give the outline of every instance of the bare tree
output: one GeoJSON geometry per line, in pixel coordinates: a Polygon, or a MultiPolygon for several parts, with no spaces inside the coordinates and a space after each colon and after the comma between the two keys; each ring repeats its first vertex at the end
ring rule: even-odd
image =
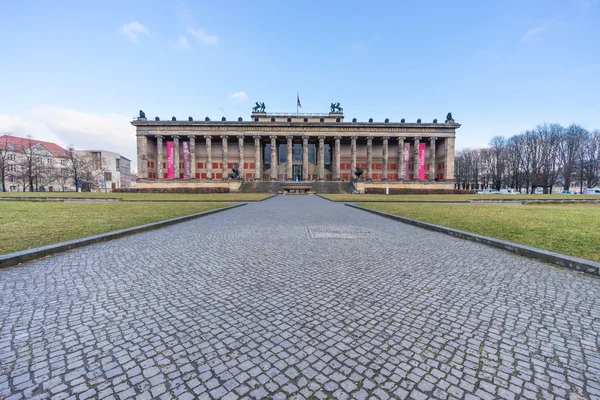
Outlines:
{"type": "Polygon", "coordinates": [[[3,134],[0,138],[0,181],[2,192],[6,192],[6,177],[8,170],[8,165],[9,161],[8,154],[9,150],[8,145],[8,134],[3,134]]]}
{"type": "Polygon", "coordinates": [[[573,179],[575,178],[577,163],[577,159],[582,147],[589,135],[589,133],[582,126],[575,124],[571,124],[563,133],[562,138],[559,144],[558,155],[563,183],[564,190],[569,190],[573,179]]]}

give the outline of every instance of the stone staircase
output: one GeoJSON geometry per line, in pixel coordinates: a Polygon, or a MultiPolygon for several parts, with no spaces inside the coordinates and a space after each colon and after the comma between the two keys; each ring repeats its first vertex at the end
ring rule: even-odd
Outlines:
{"type": "Polygon", "coordinates": [[[282,190],[281,187],[281,182],[275,181],[245,181],[241,186],[239,190],[240,193],[277,193],[282,190]]]}
{"type": "MultiPolygon", "coordinates": [[[[351,193],[353,188],[352,182],[322,181],[320,182],[301,182],[303,183],[312,185],[312,192],[319,194],[338,194],[351,193]]],[[[275,181],[248,181],[243,183],[239,190],[240,193],[278,193],[282,191],[282,185],[287,182],[275,181]]]]}
{"type": "Polygon", "coordinates": [[[312,187],[314,192],[318,194],[339,194],[352,193],[353,186],[351,182],[335,181],[319,181],[313,183],[312,187]]]}

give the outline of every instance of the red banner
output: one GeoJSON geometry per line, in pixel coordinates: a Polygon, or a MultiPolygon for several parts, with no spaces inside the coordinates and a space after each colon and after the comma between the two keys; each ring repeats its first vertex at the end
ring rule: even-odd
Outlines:
{"type": "Polygon", "coordinates": [[[167,146],[167,178],[172,179],[174,178],[174,142],[172,141],[168,141],[166,142],[167,146]]]}
{"type": "Polygon", "coordinates": [[[419,152],[419,161],[418,159],[419,165],[419,180],[425,180],[425,159],[426,143],[420,143],[419,152]]]}
{"type": "Polygon", "coordinates": [[[410,143],[404,143],[404,179],[409,181],[410,177],[409,165],[410,157],[410,143]]]}
{"type": "Polygon", "coordinates": [[[184,169],[184,179],[189,179],[190,177],[190,151],[189,142],[185,141],[183,143],[184,169]]]}

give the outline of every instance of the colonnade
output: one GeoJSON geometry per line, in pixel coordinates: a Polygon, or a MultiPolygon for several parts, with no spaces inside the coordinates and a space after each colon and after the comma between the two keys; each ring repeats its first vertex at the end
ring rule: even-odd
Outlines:
{"type": "MultiPolygon", "coordinates": [[[[376,137],[382,141],[382,180],[387,180],[389,173],[389,141],[394,139],[398,141],[397,170],[398,181],[403,181],[407,175],[405,169],[405,143],[409,140],[413,142],[414,155],[413,180],[418,180],[419,174],[420,146],[422,140],[429,141],[429,176],[429,180],[436,180],[436,147],[437,137],[406,137],[402,136],[391,139],[387,137],[376,137]]],[[[270,140],[271,148],[271,167],[269,179],[278,180],[278,146],[281,136],[272,135],[270,136],[254,136],[254,168],[253,175],[256,180],[262,179],[262,173],[261,140],[270,140]]],[[[372,136],[350,136],[351,177],[354,177],[357,169],[357,141],[366,140],[366,165],[365,178],[368,182],[373,179],[373,142],[376,138],[372,136]]],[[[190,159],[190,177],[195,179],[197,170],[196,157],[196,141],[197,135],[169,135],[174,141],[174,178],[180,178],[180,164],[179,143],[181,136],[189,139],[190,159]]],[[[445,147],[444,160],[444,179],[453,179],[454,171],[454,138],[444,138],[442,143],[445,147]]],[[[341,136],[334,136],[331,164],[332,180],[340,180],[341,136]]],[[[317,158],[318,180],[325,180],[325,136],[317,136],[318,143],[317,158]]],[[[220,135],[222,153],[221,158],[221,169],[222,179],[228,179],[228,166],[229,162],[228,145],[231,135],[220,135]]],[[[214,137],[210,135],[201,135],[205,140],[206,151],[205,170],[207,180],[213,179],[212,145],[214,137]]],[[[302,135],[302,180],[309,180],[309,159],[308,154],[309,138],[315,139],[315,136],[302,135]]],[[[163,178],[163,157],[164,135],[155,135],[157,144],[156,159],[156,177],[163,178]]],[[[294,135],[284,136],[287,147],[286,175],[291,181],[293,172],[292,154],[294,135]]],[[[245,135],[237,135],[238,147],[237,161],[241,177],[245,176],[244,165],[244,157],[245,135]]],[[[139,166],[147,156],[138,150],[139,166]]],[[[147,174],[140,168],[141,178],[147,178],[147,174]]]]}

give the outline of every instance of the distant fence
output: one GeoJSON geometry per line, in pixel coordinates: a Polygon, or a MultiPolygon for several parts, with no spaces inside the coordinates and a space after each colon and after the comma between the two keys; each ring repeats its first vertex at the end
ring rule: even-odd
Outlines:
{"type": "MultiPolygon", "coordinates": [[[[389,188],[389,194],[475,194],[476,190],[443,189],[418,189],[396,188],[389,188]]],[[[386,194],[386,188],[365,188],[365,194],[386,194]]]]}
{"type": "Polygon", "coordinates": [[[129,188],[113,189],[112,193],[183,193],[192,194],[215,193],[230,193],[230,188],[226,187],[199,187],[195,188],[129,188]]]}

